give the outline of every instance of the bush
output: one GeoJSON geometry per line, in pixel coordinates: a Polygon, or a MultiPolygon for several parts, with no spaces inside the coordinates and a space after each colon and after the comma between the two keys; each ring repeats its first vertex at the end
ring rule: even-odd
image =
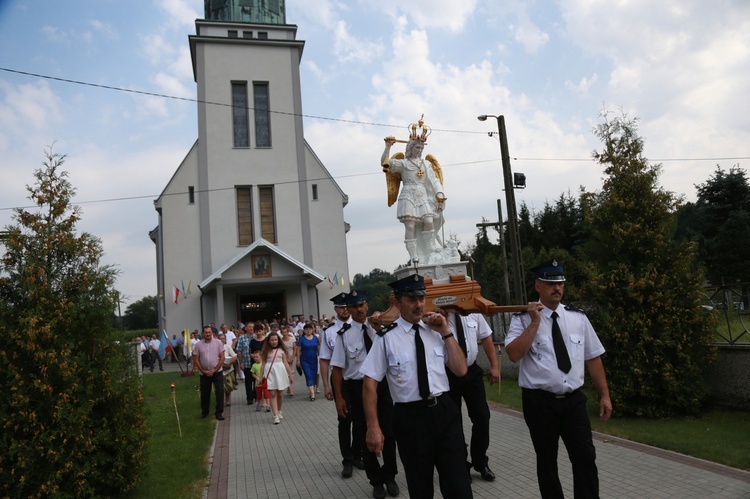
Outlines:
{"type": "Polygon", "coordinates": [[[14,217],[19,225],[8,227],[0,290],[0,389],[3,395],[0,399],[0,497],[106,497],[118,495],[134,485],[141,471],[146,435],[143,401],[138,377],[126,347],[112,344],[107,326],[115,305],[114,290],[116,270],[99,264],[102,252],[100,240],[89,234],[76,235],[75,226],[80,217],[80,209],[69,204],[74,191],[63,172],[57,172],[65,157],[47,152],[46,168],[35,171],[36,185],[27,189],[40,210],[34,214],[17,208],[14,217]]]}

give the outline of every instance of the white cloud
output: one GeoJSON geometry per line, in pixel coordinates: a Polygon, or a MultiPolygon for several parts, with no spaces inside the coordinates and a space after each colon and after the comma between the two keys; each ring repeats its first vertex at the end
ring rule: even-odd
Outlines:
{"type": "Polygon", "coordinates": [[[90,25],[97,34],[96,38],[100,40],[103,38],[109,41],[115,41],[119,40],[119,34],[116,28],[109,23],[97,20],[92,20],[88,22],[90,25]]]}
{"type": "Polygon", "coordinates": [[[354,61],[362,63],[367,63],[381,55],[383,50],[382,45],[378,43],[358,39],[351,35],[345,21],[339,20],[336,24],[334,32],[334,46],[337,57],[340,62],[349,62],[354,61]]]}
{"type": "Polygon", "coordinates": [[[514,34],[514,38],[519,44],[523,46],[526,52],[532,54],[538,52],[540,48],[547,44],[549,40],[549,35],[532,23],[527,20],[523,20],[518,26],[511,26],[511,30],[514,34]]]}
{"type": "Polygon", "coordinates": [[[0,155],[4,158],[3,163],[11,165],[15,158],[12,152],[24,149],[38,151],[45,145],[49,145],[55,136],[50,134],[50,130],[60,125],[63,121],[60,98],[52,90],[46,81],[15,85],[5,80],[0,80],[0,155]]]}
{"type": "Polygon", "coordinates": [[[204,17],[203,2],[187,0],[160,0],[159,5],[167,14],[166,19],[168,24],[171,28],[183,30],[187,28],[194,32],[195,20],[204,17]]]}
{"type": "Polygon", "coordinates": [[[475,11],[477,4],[477,0],[465,0],[461,1],[449,0],[412,0],[408,2],[397,0],[382,0],[376,4],[385,12],[395,19],[404,15],[420,29],[434,28],[447,30],[453,32],[459,32],[463,30],[468,20],[475,11]]]}
{"type": "Polygon", "coordinates": [[[584,93],[588,92],[590,88],[598,82],[598,77],[595,72],[591,77],[584,77],[580,79],[577,84],[567,79],[565,83],[566,88],[573,90],[579,93],[584,93]]]}

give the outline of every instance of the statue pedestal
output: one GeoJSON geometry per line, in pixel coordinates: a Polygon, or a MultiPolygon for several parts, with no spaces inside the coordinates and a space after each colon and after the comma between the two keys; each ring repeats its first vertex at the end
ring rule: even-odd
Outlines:
{"type": "MultiPolygon", "coordinates": [[[[485,315],[492,315],[499,312],[519,312],[525,310],[527,306],[499,306],[481,296],[481,286],[467,275],[466,270],[468,262],[458,262],[441,264],[399,268],[395,272],[396,277],[400,279],[418,273],[424,277],[426,293],[425,299],[424,312],[431,312],[438,308],[445,310],[451,310],[464,315],[470,313],[481,313],[485,315]]],[[[392,305],[387,311],[380,315],[379,320],[384,325],[389,324],[398,318],[399,313],[396,307],[392,305]]],[[[390,294],[393,302],[393,294],[390,294]]]]}
{"type": "Polygon", "coordinates": [[[415,268],[414,266],[398,268],[394,273],[398,280],[417,273],[423,276],[426,280],[431,279],[434,284],[448,283],[451,276],[463,275],[468,281],[467,268],[468,262],[463,261],[452,263],[444,263],[432,265],[421,265],[415,268]]]}

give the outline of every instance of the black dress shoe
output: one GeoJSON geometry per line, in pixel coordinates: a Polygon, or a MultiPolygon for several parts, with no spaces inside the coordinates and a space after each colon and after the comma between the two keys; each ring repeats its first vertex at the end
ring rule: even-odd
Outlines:
{"type": "Polygon", "coordinates": [[[481,467],[475,469],[482,477],[485,481],[494,481],[496,477],[495,475],[486,464],[485,466],[481,467]]]}
{"type": "Polygon", "coordinates": [[[206,418],[208,415],[208,413],[202,413],[201,417],[204,418],[206,418]]]}
{"type": "Polygon", "coordinates": [[[398,484],[392,479],[388,480],[387,479],[385,483],[386,489],[387,491],[390,496],[395,497],[399,495],[400,494],[400,490],[398,484]]]}
{"type": "Polygon", "coordinates": [[[376,499],[384,499],[386,496],[386,491],[383,485],[379,484],[380,485],[375,485],[373,488],[373,497],[376,499]]]}
{"type": "Polygon", "coordinates": [[[217,420],[221,421],[225,420],[224,416],[221,414],[217,414],[216,417],[217,420]]]}
{"type": "Polygon", "coordinates": [[[364,470],[365,468],[362,457],[358,457],[353,460],[353,466],[360,470],[364,470]]]}
{"type": "Polygon", "coordinates": [[[341,474],[343,478],[347,478],[352,477],[353,471],[352,464],[348,463],[344,465],[341,474]]]}

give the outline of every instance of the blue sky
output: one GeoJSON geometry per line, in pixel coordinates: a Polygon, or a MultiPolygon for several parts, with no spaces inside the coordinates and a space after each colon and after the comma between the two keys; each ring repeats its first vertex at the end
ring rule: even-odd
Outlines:
{"type": "MultiPolygon", "coordinates": [[[[696,185],[708,179],[718,166],[747,168],[750,146],[750,3],[743,0],[621,0],[513,1],[397,0],[286,0],[287,22],[298,26],[298,38],[306,42],[301,67],[305,137],[350,199],[344,215],[353,228],[348,235],[349,277],[376,267],[391,271],[406,259],[402,228],[395,218],[395,207],[388,208],[379,160],[385,135],[406,136],[404,127],[424,113],[426,123],[435,129],[424,152],[436,155],[443,166],[447,198],[446,235],[454,234],[464,243],[472,242],[480,219],[497,220],[496,199],[503,198],[499,145],[485,133],[496,129],[496,121],[478,122],[478,114],[505,115],[513,171],[526,173],[528,188],[516,191],[516,199],[537,211],[566,191],[599,190],[603,172],[589,157],[601,145],[590,130],[602,121],[601,109],[637,116],[647,159],[663,164],[662,187],[694,201],[696,185]]],[[[24,72],[188,99],[196,97],[187,37],[195,32],[194,19],[204,17],[202,0],[81,0],[74,2],[0,0],[0,226],[11,223],[11,207],[29,206],[25,185],[33,183],[33,170],[42,164],[44,147],[54,143],[54,151],[67,155],[66,168],[77,191],[74,201],[84,209],[80,228],[103,238],[105,261],[121,268],[118,286],[129,302],[156,292],[154,247],[146,234],[158,224],[153,202],[197,138],[196,103],[75,84],[17,73],[24,72]]]]}

